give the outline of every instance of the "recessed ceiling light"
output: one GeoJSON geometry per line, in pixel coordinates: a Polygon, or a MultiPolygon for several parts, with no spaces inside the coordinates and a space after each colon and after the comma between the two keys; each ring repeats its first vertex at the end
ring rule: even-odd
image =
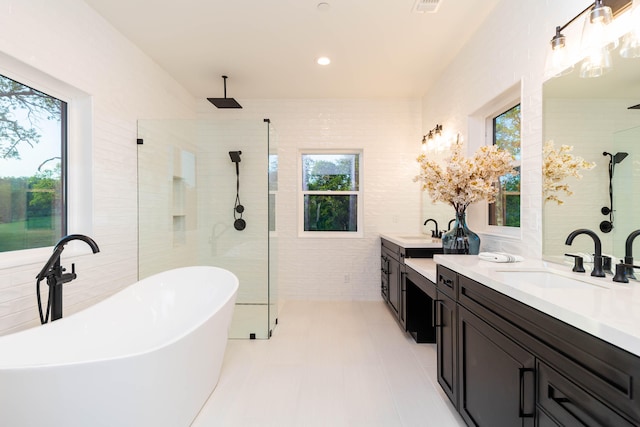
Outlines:
{"type": "Polygon", "coordinates": [[[317,58],[317,64],[322,65],[329,65],[331,62],[330,58],[325,56],[324,56],[317,58]]]}
{"type": "Polygon", "coordinates": [[[326,2],[321,2],[317,4],[317,10],[320,11],[325,12],[329,10],[330,8],[330,4],[326,2]]]}

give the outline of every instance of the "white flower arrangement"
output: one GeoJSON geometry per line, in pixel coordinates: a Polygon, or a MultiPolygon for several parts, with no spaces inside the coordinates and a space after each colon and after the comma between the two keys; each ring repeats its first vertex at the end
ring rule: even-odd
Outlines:
{"type": "Polygon", "coordinates": [[[544,201],[555,201],[559,206],[565,202],[559,198],[558,193],[563,192],[567,197],[573,194],[568,184],[562,181],[571,175],[577,179],[582,179],[580,169],[589,170],[596,166],[596,162],[587,162],[581,157],[572,155],[573,146],[561,145],[559,149],[554,148],[554,143],[552,140],[545,142],[543,149],[543,165],[542,169],[543,181],[543,191],[544,201]]]}
{"type": "Polygon", "coordinates": [[[495,197],[499,189],[495,184],[502,175],[518,173],[513,167],[513,156],[505,150],[500,149],[494,145],[485,145],[480,147],[471,158],[463,157],[462,152],[462,144],[457,141],[453,146],[453,151],[444,168],[428,158],[425,154],[421,154],[417,159],[420,165],[420,174],[414,178],[414,182],[421,181],[423,190],[428,192],[433,202],[439,201],[451,204],[458,213],[464,212],[469,204],[485,199],[490,203],[495,201],[495,197]]]}

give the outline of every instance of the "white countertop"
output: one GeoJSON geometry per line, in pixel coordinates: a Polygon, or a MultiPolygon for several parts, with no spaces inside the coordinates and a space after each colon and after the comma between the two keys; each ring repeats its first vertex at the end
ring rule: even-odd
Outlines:
{"type": "Polygon", "coordinates": [[[380,237],[404,248],[439,248],[443,246],[440,238],[433,238],[424,234],[410,234],[392,233],[386,234],[380,234],[380,237]]]}
{"type": "MultiPolygon", "coordinates": [[[[516,263],[495,263],[481,260],[475,255],[434,255],[434,261],[484,285],[614,345],[640,356],[640,282],[630,280],[630,284],[614,283],[610,274],[605,278],[594,278],[589,275],[590,266],[586,264],[587,273],[572,273],[570,267],[538,260],[528,260],[516,263]],[[565,277],[574,278],[586,283],[573,287],[547,287],[535,284],[507,282],[501,276],[500,272],[509,270],[534,271],[544,269],[552,271],[565,277]],[[594,286],[587,283],[601,285],[594,286]]],[[[420,266],[417,259],[407,259],[407,264],[418,271],[413,265],[420,266]]]]}
{"type": "Polygon", "coordinates": [[[413,269],[420,274],[428,279],[435,284],[436,282],[436,270],[437,266],[435,261],[431,258],[405,258],[405,264],[413,269]]]}

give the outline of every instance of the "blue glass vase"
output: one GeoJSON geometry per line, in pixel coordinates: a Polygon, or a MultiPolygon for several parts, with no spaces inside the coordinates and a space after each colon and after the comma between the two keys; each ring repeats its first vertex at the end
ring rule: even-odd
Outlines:
{"type": "Polygon", "coordinates": [[[468,254],[477,255],[479,252],[480,244],[480,240],[479,236],[468,228],[466,222],[466,210],[456,211],[454,227],[442,235],[442,243],[444,254],[468,254]]]}

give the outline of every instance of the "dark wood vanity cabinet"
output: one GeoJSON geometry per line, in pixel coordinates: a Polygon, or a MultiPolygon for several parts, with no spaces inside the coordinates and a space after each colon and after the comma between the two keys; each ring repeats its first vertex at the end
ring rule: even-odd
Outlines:
{"type": "Polygon", "coordinates": [[[404,327],[405,324],[404,306],[402,303],[402,275],[404,271],[404,252],[401,247],[383,239],[381,248],[382,280],[381,278],[382,287],[381,292],[383,297],[395,316],[404,327]]]}
{"type": "Polygon", "coordinates": [[[382,238],[381,243],[381,295],[398,321],[402,329],[411,333],[417,342],[433,342],[434,336],[424,328],[425,318],[431,319],[430,313],[424,313],[424,306],[431,307],[431,300],[425,303],[424,286],[421,290],[412,283],[408,283],[405,279],[408,269],[405,265],[405,258],[433,258],[433,254],[442,253],[442,248],[406,248],[382,238]],[[411,318],[408,313],[413,306],[415,315],[411,318]]]}
{"type": "MultiPolygon", "coordinates": [[[[466,277],[438,265],[438,294],[447,292],[455,296],[449,300],[438,296],[438,301],[452,301],[457,305],[450,310],[457,310],[456,345],[451,345],[443,338],[438,340],[438,381],[468,425],[493,427],[508,426],[640,426],[640,358],[466,277]],[[451,363],[451,352],[455,353],[453,373],[448,370],[451,363]]],[[[440,303],[437,313],[438,321],[445,311],[440,303]]],[[[438,331],[438,339],[444,330],[438,331]]]]}

